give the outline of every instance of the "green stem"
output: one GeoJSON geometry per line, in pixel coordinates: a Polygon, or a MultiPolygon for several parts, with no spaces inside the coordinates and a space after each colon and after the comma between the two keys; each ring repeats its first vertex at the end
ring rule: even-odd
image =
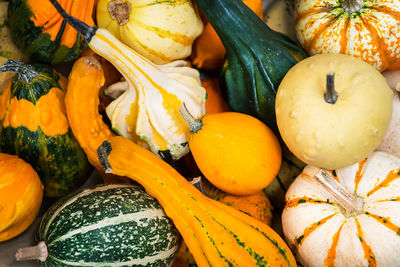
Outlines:
{"type": "Polygon", "coordinates": [[[29,84],[35,78],[39,77],[41,75],[37,72],[36,72],[33,66],[19,61],[13,60],[8,60],[5,64],[0,67],[0,72],[4,72],[11,71],[18,73],[19,77],[18,75],[20,81],[24,81],[29,84]]]}

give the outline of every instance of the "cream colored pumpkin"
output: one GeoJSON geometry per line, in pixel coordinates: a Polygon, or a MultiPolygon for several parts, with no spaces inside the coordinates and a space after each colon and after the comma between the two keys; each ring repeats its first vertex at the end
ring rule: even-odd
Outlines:
{"type": "Polygon", "coordinates": [[[374,152],[365,160],[345,168],[334,171],[325,171],[326,176],[345,189],[345,194],[332,195],[319,183],[312,177],[319,172],[318,168],[307,166],[291,185],[286,195],[286,205],[282,215],[283,232],[290,246],[297,254],[299,261],[306,266],[400,266],[400,159],[390,154],[383,152],[374,152]],[[344,200],[347,200],[357,208],[352,209],[346,208],[344,200]],[[335,199],[339,195],[344,196],[343,200],[335,199]]]}
{"type": "Polygon", "coordinates": [[[276,114],[278,127],[284,141],[293,154],[305,163],[323,168],[333,169],[340,168],[356,163],[369,155],[382,141],[391,119],[393,94],[384,77],[370,65],[357,58],[340,54],[321,54],[304,59],[292,68],[286,75],[279,86],[276,99],[276,114]],[[327,77],[333,77],[333,89],[337,94],[337,100],[329,103],[324,95],[328,96],[327,77]],[[334,77],[327,75],[334,71],[334,77]]]}
{"type": "Polygon", "coordinates": [[[99,0],[97,6],[97,22],[99,27],[107,29],[123,42],[157,64],[164,64],[176,59],[180,59],[188,57],[191,53],[193,41],[200,35],[203,29],[203,25],[201,20],[193,6],[192,1],[188,0],[157,1],[145,0],[99,0]]]}
{"type": "Polygon", "coordinates": [[[108,40],[103,43],[110,47],[110,53],[117,67],[123,66],[122,73],[126,80],[110,86],[104,93],[117,98],[107,106],[106,111],[113,128],[117,133],[130,139],[144,146],[148,146],[151,151],[162,158],[177,160],[189,152],[187,141],[189,134],[189,129],[179,113],[179,109],[184,102],[190,111],[197,119],[205,114],[206,91],[201,85],[198,71],[187,66],[185,61],[179,60],[163,65],[155,65],[132,50],[121,46],[120,48],[125,56],[120,56],[113,48],[111,41],[116,39],[109,32],[98,29],[108,40]]]}
{"type": "Polygon", "coordinates": [[[398,0],[377,0],[373,1],[361,0],[299,0],[296,1],[295,22],[295,29],[298,40],[308,53],[312,55],[322,53],[341,53],[358,57],[372,65],[380,71],[383,71],[400,58],[400,18],[399,14],[400,10],[400,5],[398,0]]]}

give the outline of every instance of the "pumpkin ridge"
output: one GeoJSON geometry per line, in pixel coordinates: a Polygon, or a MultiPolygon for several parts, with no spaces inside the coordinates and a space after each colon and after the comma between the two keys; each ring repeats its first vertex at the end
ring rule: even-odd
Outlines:
{"type": "Polygon", "coordinates": [[[307,227],[301,235],[297,237],[295,237],[295,242],[292,242],[298,246],[300,246],[304,240],[306,238],[315,230],[320,226],[324,224],[330,219],[337,215],[339,213],[335,213],[330,215],[312,224],[311,226],[307,227]]]}
{"type": "Polygon", "coordinates": [[[305,19],[306,17],[315,15],[319,13],[327,13],[333,9],[337,8],[339,7],[319,7],[315,8],[311,8],[303,11],[296,14],[296,19],[295,17],[294,23],[297,24],[298,22],[299,21],[305,19]]]}
{"type": "Polygon", "coordinates": [[[374,10],[379,12],[388,14],[392,16],[395,20],[400,20],[400,12],[396,11],[394,11],[391,9],[387,7],[383,6],[380,6],[376,7],[365,7],[365,9],[369,9],[374,10]]]}
{"type": "Polygon", "coordinates": [[[341,231],[345,223],[345,220],[333,237],[332,244],[328,251],[328,254],[324,261],[324,266],[332,267],[336,266],[335,265],[336,249],[338,245],[338,243],[340,236],[341,231]]]}
{"type": "MultiPolygon", "coordinates": [[[[342,36],[339,45],[340,43],[340,52],[338,53],[345,54],[346,49],[347,47],[348,39],[349,39],[347,34],[350,22],[350,20],[348,19],[346,19],[344,26],[342,30],[341,35],[342,36]]],[[[336,178],[337,180],[337,177],[336,178]]]]}
{"type": "Polygon", "coordinates": [[[323,200],[306,197],[298,197],[300,198],[290,199],[290,200],[286,202],[285,209],[295,207],[301,204],[307,203],[320,204],[328,204],[332,205],[335,204],[329,201],[325,201],[323,200]]]}
{"type": "Polygon", "coordinates": [[[360,224],[357,219],[356,217],[355,220],[359,239],[361,244],[364,251],[364,258],[368,261],[368,265],[372,267],[376,267],[376,261],[375,256],[370,246],[366,243],[362,229],[360,224]]]}
{"type": "Polygon", "coordinates": [[[355,185],[354,194],[356,194],[358,189],[359,183],[360,183],[365,171],[364,167],[363,169],[365,163],[366,163],[368,158],[365,158],[365,159],[359,162],[358,165],[358,169],[355,175],[355,177],[354,181],[355,185]]]}
{"type": "Polygon", "coordinates": [[[384,187],[386,187],[393,181],[399,178],[400,178],[400,169],[396,169],[391,171],[390,171],[385,179],[371,190],[367,193],[367,196],[369,196],[371,195],[380,189],[384,187]]]}
{"type": "Polygon", "coordinates": [[[154,1],[146,4],[135,6],[135,8],[139,8],[151,6],[153,5],[166,4],[170,6],[174,6],[187,4],[189,3],[191,3],[187,1],[189,0],[156,0],[154,1]]]}
{"type": "Polygon", "coordinates": [[[365,212],[366,215],[370,217],[375,219],[378,222],[382,224],[389,229],[395,232],[396,234],[396,235],[400,236],[400,226],[397,225],[390,221],[390,217],[384,217],[374,214],[373,214],[369,212],[365,212]]]}

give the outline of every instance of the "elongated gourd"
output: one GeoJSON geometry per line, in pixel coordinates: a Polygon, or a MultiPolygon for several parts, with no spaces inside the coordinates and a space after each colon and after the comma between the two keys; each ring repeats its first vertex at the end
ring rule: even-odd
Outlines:
{"type": "MultiPolygon", "coordinates": [[[[128,177],[140,183],[150,195],[156,198],[163,208],[167,216],[171,218],[188,245],[195,258],[196,262],[199,266],[263,266],[269,265],[296,266],[295,260],[289,249],[281,237],[268,226],[236,210],[216,201],[211,200],[205,196],[169,165],[152,153],[124,137],[117,136],[110,138],[102,144],[98,150],[102,164],[106,172],[128,177]]],[[[98,44],[97,39],[103,37],[102,32],[79,23],[78,28],[86,27],[86,39],[92,47],[98,44]]],[[[63,12],[65,16],[73,23],[77,21],[63,12]]],[[[63,14],[62,9],[57,5],[56,1],[52,1],[63,14]]],[[[93,106],[94,102],[89,99],[86,101],[93,106]]]]}

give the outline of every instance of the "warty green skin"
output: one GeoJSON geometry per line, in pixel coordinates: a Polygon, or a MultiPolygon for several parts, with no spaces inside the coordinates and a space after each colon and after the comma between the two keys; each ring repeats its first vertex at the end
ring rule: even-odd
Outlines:
{"type": "Polygon", "coordinates": [[[260,119],[270,127],[279,136],[275,115],[275,97],[279,84],[289,69],[297,63],[295,57],[301,59],[307,56],[303,49],[292,41],[286,36],[272,30],[249,8],[241,0],[195,0],[200,9],[216,31],[227,51],[227,56],[225,64],[220,74],[221,88],[226,99],[233,111],[249,114],[260,119]]]}
{"type": "Polygon", "coordinates": [[[146,193],[140,185],[116,184],[109,184],[79,190],[59,200],[46,212],[41,221],[36,238],[38,242],[45,241],[49,255],[46,261],[40,264],[44,266],[55,266],[59,267],[68,266],[169,266],[173,259],[181,239],[179,234],[172,222],[165,214],[157,201],[146,193]]]}
{"type": "Polygon", "coordinates": [[[8,22],[14,42],[20,50],[24,52],[33,62],[53,64],[57,64],[71,61],[77,58],[84,49],[88,46],[79,33],[77,33],[77,40],[71,48],[60,44],[67,22],[63,21],[62,26],[54,41],[51,40],[50,34],[42,32],[42,27],[36,27],[30,18],[34,15],[31,10],[27,5],[26,0],[10,0],[8,7],[8,22]]]}
{"type": "MultiPolygon", "coordinates": [[[[0,147],[2,152],[17,155],[31,165],[39,175],[45,187],[45,195],[51,197],[58,197],[66,194],[76,189],[86,181],[92,169],[87,159],[86,155],[75,138],[70,128],[65,134],[59,134],[52,136],[48,136],[43,132],[39,126],[36,131],[31,131],[27,127],[21,126],[15,128],[11,126],[4,127],[3,122],[4,118],[0,118],[0,147]]],[[[34,79],[29,83],[23,80],[19,79],[18,74],[14,79],[11,85],[11,94],[9,100],[15,97],[19,100],[24,99],[35,104],[40,98],[48,93],[54,87],[62,91],[59,81],[59,77],[49,66],[37,64],[35,65],[26,65],[31,67],[42,76],[34,79]]]]}

